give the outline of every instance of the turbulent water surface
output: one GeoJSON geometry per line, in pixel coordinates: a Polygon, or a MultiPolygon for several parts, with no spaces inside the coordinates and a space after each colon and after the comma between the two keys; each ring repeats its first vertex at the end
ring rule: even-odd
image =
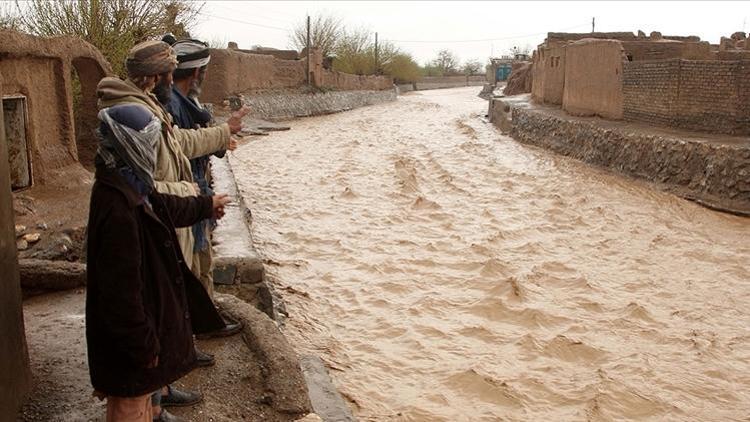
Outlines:
{"type": "Polygon", "coordinates": [[[750,220],[711,211],[639,183],[511,140],[478,119],[487,107],[473,87],[413,93],[399,98],[397,102],[292,122],[292,130],[249,142],[231,158],[241,190],[254,214],[254,240],[287,303],[290,316],[284,329],[300,352],[319,354],[330,367],[332,376],[361,420],[599,420],[622,419],[661,420],[746,420],[750,412],[750,220]]]}

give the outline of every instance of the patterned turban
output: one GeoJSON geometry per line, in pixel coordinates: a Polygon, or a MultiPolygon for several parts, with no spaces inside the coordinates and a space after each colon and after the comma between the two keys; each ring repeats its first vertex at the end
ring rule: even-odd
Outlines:
{"type": "Polygon", "coordinates": [[[174,51],[166,42],[153,40],[143,42],[138,44],[131,49],[126,60],[126,66],[129,77],[152,76],[172,72],[176,67],[178,63],[174,51]]]}

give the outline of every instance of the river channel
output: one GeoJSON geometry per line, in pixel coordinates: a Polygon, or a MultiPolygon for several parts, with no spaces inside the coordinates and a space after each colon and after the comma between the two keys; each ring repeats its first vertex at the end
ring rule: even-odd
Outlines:
{"type": "Polygon", "coordinates": [[[299,352],[320,355],[360,421],[569,420],[746,420],[750,412],[750,220],[709,210],[636,181],[512,140],[481,120],[488,104],[476,96],[480,87],[408,93],[395,102],[291,122],[292,129],[249,141],[230,157],[241,192],[253,212],[253,238],[270,275],[285,300],[289,316],[283,329],[299,352]]]}

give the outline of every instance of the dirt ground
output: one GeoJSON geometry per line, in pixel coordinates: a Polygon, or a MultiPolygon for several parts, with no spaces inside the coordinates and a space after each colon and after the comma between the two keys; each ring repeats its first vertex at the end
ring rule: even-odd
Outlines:
{"type": "Polygon", "coordinates": [[[19,250],[19,258],[33,258],[75,261],[84,259],[82,249],[88,215],[91,188],[93,183],[93,175],[78,165],[65,169],[58,178],[73,181],[73,183],[54,183],[34,187],[30,189],[14,193],[15,225],[26,228],[16,235],[39,234],[41,239],[37,242],[28,244],[28,249],[19,250]]]}
{"type": "MultiPolygon", "coordinates": [[[[24,301],[24,314],[34,387],[19,415],[20,421],[104,421],[104,403],[93,397],[87,367],[85,339],[85,290],[79,289],[34,297],[24,301]]],[[[198,341],[198,348],[216,356],[216,365],[208,368],[198,368],[174,385],[181,388],[201,391],[205,397],[204,402],[192,408],[176,408],[169,411],[192,421],[291,421],[292,417],[278,413],[267,404],[261,385],[261,369],[240,336],[240,334],[229,338],[198,341]]]]}

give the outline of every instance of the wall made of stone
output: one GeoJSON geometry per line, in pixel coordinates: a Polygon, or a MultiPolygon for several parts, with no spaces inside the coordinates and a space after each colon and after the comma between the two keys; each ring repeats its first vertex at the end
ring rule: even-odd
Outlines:
{"type": "Polygon", "coordinates": [[[336,71],[332,71],[324,69],[322,72],[322,86],[342,90],[382,90],[392,88],[393,82],[391,78],[384,76],[369,76],[348,74],[336,71]]]}
{"type": "Polygon", "coordinates": [[[559,153],[633,177],[655,182],[658,186],[688,199],[695,200],[706,205],[727,211],[750,215],[750,184],[747,179],[750,174],[750,146],[746,143],[718,143],[686,139],[676,135],[666,135],[633,130],[625,124],[621,128],[600,124],[594,119],[583,120],[558,116],[544,111],[518,107],[512,109],[512,124],[511,135],[518,141],[543,147],[559,153]]]}
{"type": "Polygon", "coordinates": [[[623,68],[623,51],[621,42],[612,40],[585,39],[567,45],[566,50],[564,90],[562,105],[563,109],[572,115],[589,116],[598,116],[611,119],[621,119],[623,114],[622,72],[623,68]]]}
{"type": "Polygon", "coordinates": [[[266,93],[261,93],[244,97],[245,103],[252,108],[252,116],[268,120],[283,120],[301,117],[329,114],[396,100],[397,96],[395,89],[383,90],[355,91],[350,90],[319,92],[311,94],[302,92],[266,93]]]}
{"type": "Polygon", "coordinates": [[[417,90],[422,90],[439,89],[460,87],[469,86],[483,86],[486,82],[486,75],[476,75],[470,76],[459,75],[455,76],[445,76],[423,77],[416,82],[417,90]]]}
{"type": "Polygon", "coordinates": [[[738,135],[750,135],[750,110],[747,101],[750,96],[750,61],[700,61],[675,59],[664,61],[626,62],[623,69],[624,118],[628,120],[697,131],[738,135]]]}

